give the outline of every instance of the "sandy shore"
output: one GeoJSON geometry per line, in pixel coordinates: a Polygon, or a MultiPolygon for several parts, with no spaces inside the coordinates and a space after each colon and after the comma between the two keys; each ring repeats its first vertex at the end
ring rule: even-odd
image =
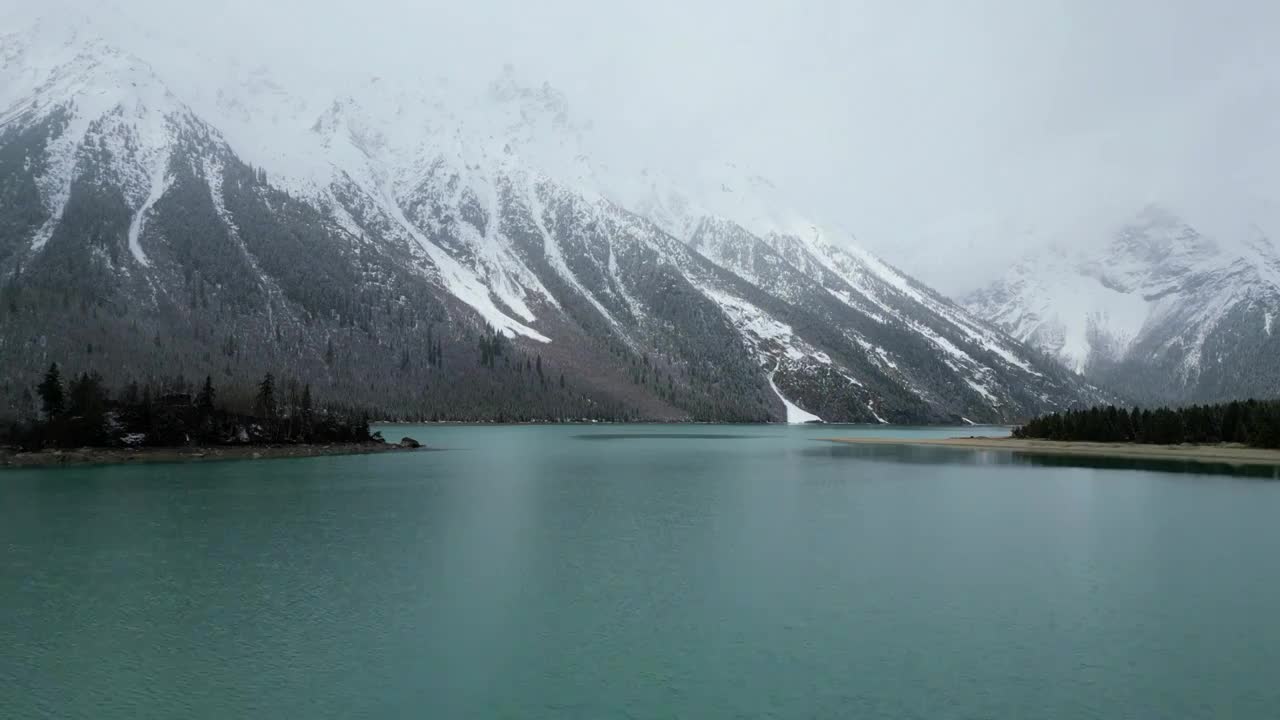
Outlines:
{"type": "Polygon", "coordinates": [[[63,450],[50,450],[26,453],[0,449],[0,467],[48,467],[101,464],[125,464],[223,460],[287,458],[380,453],[385,452],[409,452],[415,448],[403,448],[397,444],[377,442],[351,443],[245,446],[222,446],[175,448],[140,448],[136,449],[86,448],[63,450]]]}
{"type": "Polygon", "coordinates": [[[1178,460],[1247,465],[1280,466],[1280,450],[1263,449],[1231,444],[1205,445],[1149,445],[1126,443],[1075,442],[1005,438],[965,438],[925,439],[860,437],[856,438],[826,438],[832,442],[860,445],[897,445],[943,447],[977,450],[994,450],[1051,455],[1072,455],[1119,458],[1178,460]]]}

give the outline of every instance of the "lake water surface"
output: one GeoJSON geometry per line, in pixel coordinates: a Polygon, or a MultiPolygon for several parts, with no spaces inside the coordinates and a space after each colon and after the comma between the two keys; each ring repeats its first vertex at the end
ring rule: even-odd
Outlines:
{"type": "Polygon", "coordinates": [[[831,445],[817,438],[871,432],[952,436],[959,431],[748,426],[397,427],[383,429],[390,439],[409,434],[442,451],[310,459],[0,471],[0,718],[1175,718],[1278,718],[1280,703],[1280,482],[1192,465],[1107,464],[1080,458],[1014,458],[995,452],[831,445]]]}

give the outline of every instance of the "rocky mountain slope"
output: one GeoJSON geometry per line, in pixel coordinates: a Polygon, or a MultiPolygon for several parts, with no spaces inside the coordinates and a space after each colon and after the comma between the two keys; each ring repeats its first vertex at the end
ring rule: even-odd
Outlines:
{"type": "Polygon", "coordinates": [[[967,308],[1018,338],[1040,347],[1092,379],[1143,402],[1203,402],[1280,395],[1280,324],[1280,251],[1260,230],[1241,240],[1208,238],[1169,212],[1148,207],[1099,250],[1051,248],[1025,257],[997,283],[964,299],[967,308]]]}
{"type": "Polygon", "coordinates": [[[885,422],[1004,421],[1096,399],[1098,393],[1075,376],[847,241],[839,230],[794,212],[767,181],[726,165],[710,180],[678,182],[650,169],[613,166],[596,158],[562,95],[548,86],[525,86],[509,71],[476,98],[437,82],[398,86],[373,78],[321,102],[292,93],[263,72],[227,79],[190,78],[171,86],[142,58],[86,34],[40,28],[0,37],[0,365],[7,369],[0,394],[10,413],[31,412],[28,389],[50,361],[101,371],[111,383],[170,376],[175,384],[210,373],[220,385],[242,384],[269,369],[314,386],[322,396],[402,415],[469,419],[592,418],[885,422]]]}

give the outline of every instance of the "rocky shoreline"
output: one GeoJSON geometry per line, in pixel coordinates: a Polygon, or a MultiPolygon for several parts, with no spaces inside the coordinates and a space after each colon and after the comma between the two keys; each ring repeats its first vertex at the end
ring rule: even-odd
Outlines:
{"type": "Polygon", "coordinates": [[[0,447],[0,467],[52,467],[109,464],[127,464],[289,458],[366,454],[389,452],[410,452],[424,448],[413,438],[405,438],[398,443],[375,441],[358,443],[243,445],[155,448],[100,448],[52,449],[33,452],[22,452],[0,447]]]}

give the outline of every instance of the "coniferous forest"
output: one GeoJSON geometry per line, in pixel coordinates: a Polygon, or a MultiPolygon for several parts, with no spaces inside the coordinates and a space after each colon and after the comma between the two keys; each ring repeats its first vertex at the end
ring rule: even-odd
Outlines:
{"type": "Polygon", "coordinates": [[[160,447],[321,443],[355,443],[381,439],[370,435],[368,414],[358,409],[315,403],[310,386],[291,381],[280,387],[270,372],[252,387],[240,387],[221,398],[210,376],[196,386],[180,379],[144,386],[133,383],[112,394],[99,374],[87,371],[64,381],[58,364],[51,365],[36,389],[40,414],[8,425],[0,442],[29,452],[49,448],[112,447],[160,447]]]}
{"type": "Polygon", "coordinates": [[[1184,444],[1235,443],[1264,448],[1280,448],[1280,401],[1260,401],[1251,399],[1215,405],[1196,405],[1178,408],[1128,409],[1110,406],[1068,411],[1038,417],[1015,429],[1012,435],[1017,438],[1099,442],[1120,442],[1150,444],[1184,444]]]}

